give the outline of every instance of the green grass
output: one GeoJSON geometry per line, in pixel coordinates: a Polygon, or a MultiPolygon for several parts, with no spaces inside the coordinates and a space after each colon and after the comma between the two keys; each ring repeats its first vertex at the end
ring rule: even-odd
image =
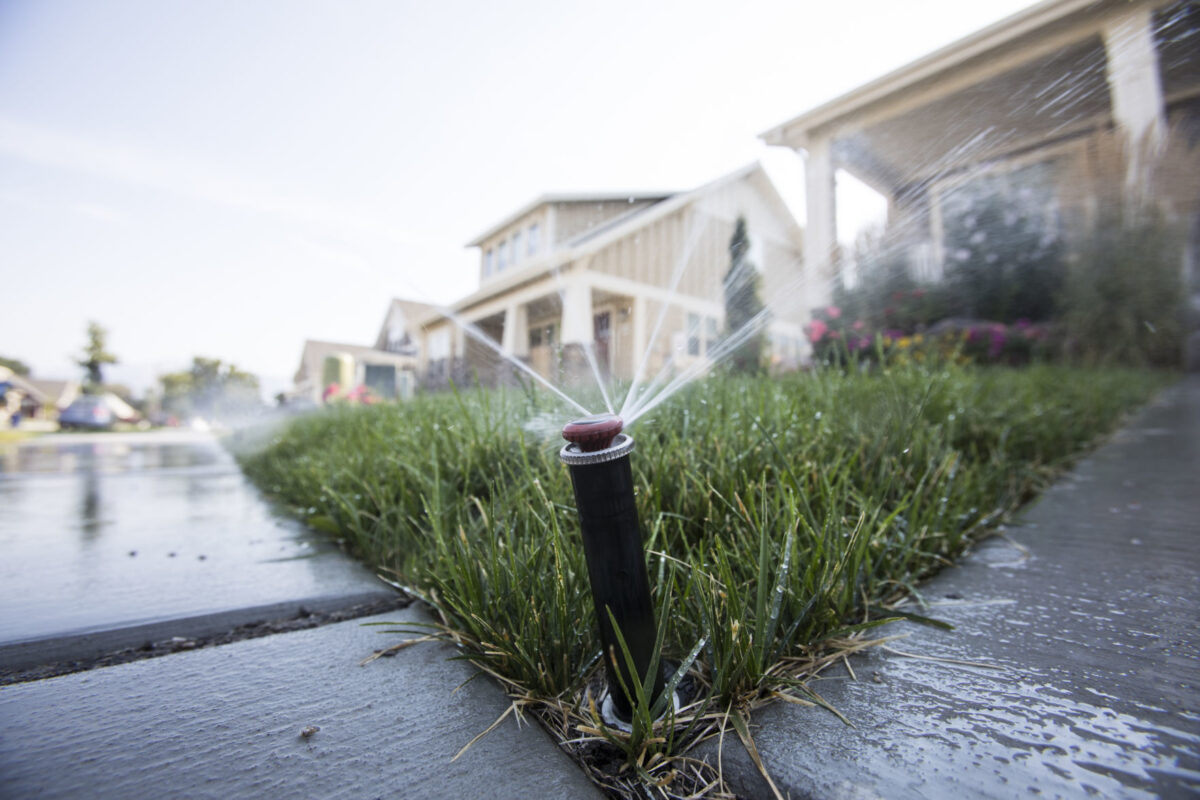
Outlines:
{"type": "Polygon", "coordinates": [[[731,719],[740,736],[746,724],[741,710],[778,692],[814,701],[801,682],[830,650],[855,646],[873,622],[896,615],[889,605],[918,593],[917,585],[983,535],[1136,406],[1170,381],[1171,375],[1150,372],[1036,367],[1023,370],[910,367],[859,375],[832,370],[777,379],[715,378],[691,387],[634,426],[633,470],[666,656],[693,665],[703,690],[701,704],[672,721],[691,730],[636,725],[632,738],[604,730],[579,698],[601,657],[568,474],[556,457],[561,442],[528,432],[521,423],[548,413],[559,423],[571,417],[546,399],[517,392],[472,392],[421,398],[401,405],[327,411],[295,421],[241,460],[247,475],[312,526],[342,540],[357,557],[394,577],[432,604],[467,656],[528,701],[562,711],[561,736],[587,734],[622,750],[634,780],[656,781],[669,756],[712,727],[714,719],[731,719]]]}

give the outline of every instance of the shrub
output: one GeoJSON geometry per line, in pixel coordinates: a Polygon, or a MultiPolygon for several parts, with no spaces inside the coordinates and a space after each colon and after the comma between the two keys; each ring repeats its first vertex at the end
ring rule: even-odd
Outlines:
{"type": "Polygon", "coordinates": [[[1124,210],[1112,207],[1103,210],[1093,231],[1077,246],[1064,293],[1064,321],[1070,354],[1086,363],[1119,363],[1135,365],[1179,365],[1183,332],[1182,316],[1184,293],[1181,272],[1181,237],[1156,209],[1124,210]]]}
{"type": "Polygon", "coordinates": [[[1011,323],[1021,319],[1042,321],[1054,318],[1065,275],[1064,251],[1048,183],[1040,165],[1008,174],[983,176],[948,194],[944,199],[945,288],[949,310],[954,315],[1011,323]]]}

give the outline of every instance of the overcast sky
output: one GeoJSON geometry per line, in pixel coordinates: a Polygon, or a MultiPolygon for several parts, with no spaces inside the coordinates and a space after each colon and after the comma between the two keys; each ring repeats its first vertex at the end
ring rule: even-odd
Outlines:
{"type": "MultiPolygon", "coordinates": [[[[509,3],[246,0],[227,2],[0,0],[0,354],[28,361],[41,377],[71,377],[89,318],[111,329],[111,347],[124,363],[111,374],[140,392],[160,372],[182,368],[197,354],[229,360],[260,375],[271,393],[290,381],[305,337],[367,343],[374,339],[392,295],[447,303],[476,287],[476,255],[462,246],[474,235],[544,191],[689,189],[757,159],[763,160],[791,202],[802,193],[799,159],[756,140],[762,131],[1026,6],[1028,0],[871,2],[517,2],[509,3]]],[[[874,206],[850,193],[846,220],[869,216],[874,206]]]]}

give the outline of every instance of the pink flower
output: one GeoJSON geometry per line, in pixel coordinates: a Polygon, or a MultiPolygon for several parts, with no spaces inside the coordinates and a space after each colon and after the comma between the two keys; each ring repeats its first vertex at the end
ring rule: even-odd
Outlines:
{"type": "Polygon", "coordinates": [[[831,305],[826,308],[825,313],[830,320],[839,319],[842,313],[840,308],[834,305],[831,305]]]}
{"type": "Polygon", "coordinates": [[[855,331],[862,331],[865,327],[865,322],[862,320],[858,320],[853,323],[852,328],[855,331]]]}
{"type": "Polygon", "coordinates": [[[811,342],[815,343],[821,341],[830,328],[821,320],[812,320],[808,326],[808,336],[811,342]]]}

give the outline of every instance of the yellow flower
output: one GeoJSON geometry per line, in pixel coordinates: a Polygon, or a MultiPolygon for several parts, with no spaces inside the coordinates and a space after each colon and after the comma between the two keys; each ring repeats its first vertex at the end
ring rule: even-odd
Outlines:
{"type": "Polygon", "coordinates": [[[924,336],[921,334],[916,334],[913,338],[913,343],[918,345],[924,342],[924,336]]]}
{"type": "Polygon", "coordinates": [[[900,348],[909,348],[912,344],[912,339],[906,336],[899,339],[897,343],[900,348]]]}

